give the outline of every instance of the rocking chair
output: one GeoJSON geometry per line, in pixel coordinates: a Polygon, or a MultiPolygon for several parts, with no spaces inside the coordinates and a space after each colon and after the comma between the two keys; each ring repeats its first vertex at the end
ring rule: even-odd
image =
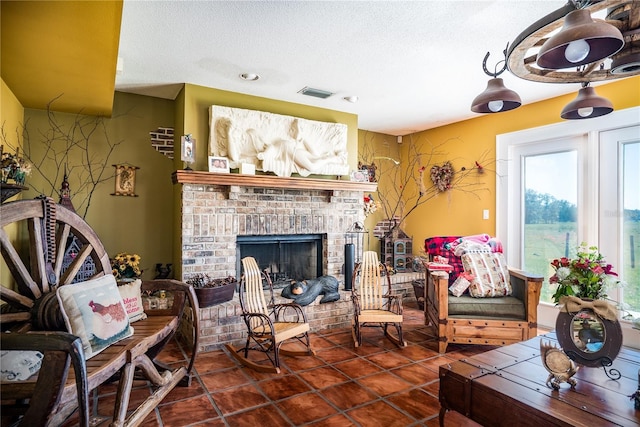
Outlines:
{"type": "Polygon", "coordinates": [[[362,327],[370,326],[383,328],[385,336],[400,348],[407,346],[402,334],[403,311],[402,306],[402,295],[395,295],[391,293],[391,282],[390,277],[386,270],[386,266],[378,261],[377,252],[367,251],[363,253],[363,261],[356,266],[353,277],[352,298],[354,305],[353,335],[355,347],[362,346],[362,327]],[[389,325],[393,325],[397,333],[397,337],[390,334],[387,330],[389,325]],[[383,278],[382,271],[386,272],[383,278]]]}
{"type": "Polygon", "coordinates": [[[232,356],[242,364],[260,372],[275,373],[280,373],[280,353],[293,356],[299,356],[316,355],[310,347],[309,332],[310,328],[304,312],[298,303],[274,304],[274,297],[273,286],[269,276],[260,270],[256,261],[252,256],[241,259],[244,271],[240,283],[239,296],[242,313],[248,332],[245,347],[237,349],[230,344],[226,345],[232,356]],[[272,365],[259,364],[249,359],[249,350],[255,350],[265,353],[272,365]],[[284,342],[293,338],[304,346],[306,350],[295,350],[280,348],[284,342]],[[265,300],[265,293],[263,289],[263,280],[267,283],[270,296],[268,304],[265,300]],[[243,352],[244,356],[239,353],[243,352]]]}

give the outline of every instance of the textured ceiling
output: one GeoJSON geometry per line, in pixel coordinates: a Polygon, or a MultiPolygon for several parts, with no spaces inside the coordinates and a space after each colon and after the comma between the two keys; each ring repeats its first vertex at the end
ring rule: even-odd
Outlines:
{"type": "MultiPolygon", "coordinates": [[[[266,1],[256,2],[234,1],[200,2],[177,1],[155,2],[125,0],[119,53],[124,68],[116,77],[116,89],[173,98],[178,87],[172,84],[185,82],[215,88],[354,113],[359,116],[359,128],[395,135],[400,135],[474,117],[470,107],[472,99],[485,89],[489,77],[481,70],[485,52],[491,52],[487,66],[493,70],[508,42],[513,41],[519,33],[538,19],[563,6],[565,1],[367,1],[266,1]],[[298,94],[305,85],[336,93],[324,100],[298,94]],[[244,72],[257,72],[262,78],[255,82],[246,82],[237,77],[244,72]],[[356,94],[360,100],[355,104],[346,103],[342,97],[356,94]]],[[[524,81],[507,72],[502,75],[507,86],[520,94],[525,104],[566,93],[577,92],[579,85],[547,84],[524,81]]]]}
{"type": "MultiPolygon", "coordinates": [[[[501,51],[529,25],[565,4],[564,0],[436,1],[259,1],[90,1],[31,2],[2,0],[2,78],[26,108],[42,108],[57,95],[55,110],[110,115],[114,89],[172,99],[176,96],[183,83],[187,83],[358,114],[359,128],[398,136],[478,116],[470,112],[471,100],[484,89],[489,78],[482,70],[482,61],[487,50],[491,53],[487,64],[490,70],[503,58],[501,51]],[[324,100],[297,93],[306,86],[336,93],[324,100]],[[242,81],[238,75],[247,72],[257,72],[262,78],[255,82],[242,81]],[[342,97],[355,95],[360,99],[353,105],[342,97]],[[116,56],[121,59],[122,69],[116,73],[116,56]]],[[[507,72],[501,75],[507,87],[518,92],[524,104],[579,90],[579,84],[547,84],[525,81],[507,72]]]]}

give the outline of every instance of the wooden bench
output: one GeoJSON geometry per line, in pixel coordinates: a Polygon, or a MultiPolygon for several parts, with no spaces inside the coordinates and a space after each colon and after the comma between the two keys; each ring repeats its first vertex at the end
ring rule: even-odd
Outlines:
{"type": "Polygon", "coordinates": [[[179,281],[164,279],[143,282],[141,290],[151,292],[165,290],[173,294],[173,304],[169,309],[146,310],[147,318],[133,323],[133,335],[110,346],[90,359],[86,361],[80,339],[66,332],[34,331],[35,326],[41,326],[55,309],[55,289],[59,286],[73,286],[73,280],[87,259],[91,259],[95,265],[95,277],[111,272],[109,258],[97,236],[81,218],[63,207],[51,204],[50,200],[31,200],[7,203],[0,208],[0,239],[3,257],[16,282],[17,292],[5,286],[0,287],[0,297],[6,302],[0,315],[2,323],[1,345],[3,350],[37,350],[45,355],[38,375],[25,381],[2,381],[2,417],[19,418],[19,426],[59,425],[78,408],[80,426],[88,426],[90,418],[88,392],[107,382],[118,381],[112,426],[138,426],[176,385],[189,385],[198,347],[198,302],[192,287],[179,281]],[[168,367],[155,359],[169,341],[173,338],[183,314],[187,300],[193,311],[193,344],[189,360],[178,366],[168,367]],[[154,392],[131,413],[127,415],[133,379],[146,379],[154,385],[154,392]],[[22,222],[29,233],[29,260],[23,260],[18,254],[22,252],[8,237],[12,224],[22,222]],[[64,271],[60,264],[70,235],[80,242],[79,253],[64,271]]]}

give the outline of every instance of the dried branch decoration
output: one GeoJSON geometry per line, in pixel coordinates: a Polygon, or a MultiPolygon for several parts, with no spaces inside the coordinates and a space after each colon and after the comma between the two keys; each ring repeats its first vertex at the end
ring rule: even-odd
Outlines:
{"type": "Polygon", "coordinates": [[[52,109],[52,105],[60,96],[47,103],[47,128],[38,130],[39,139],[31,138],[28,131],[28,122],[16,130],[16,144],[8,142],[4,122],[0,131],[1,142],[15,151],[20,145],[19,141],[23,141],[22,155],[32,166],[33,177],[28,185],[36,192],[54,197],[61,198],[60,187],[65,172],[74,191],[71,195],[76,210],[85,219],[91,203],[92,197],[98,185],[113,178],[113,173],[110,168],[108,160],[115,150],[123,141],[111,142],[104,117],[99,117],[76,114],[72,121],[60,121],[52,109]],[[37,177],[38,181],[32,180],[37,177]]]}
{"type": "MultiPolygon", "coordinates": [[[[375,165],[378,185],[378,191],[376,199],[384,213],[384,218],[394,220],[395,227],[400,227],[409,215],[422,205],[437,196],[442,192],[450,190],[460,191],[479,197],[478,190],[488,190],[483,183],[471,178],[480,176],[481,171],[490,170],[488,166],[496,162],[486,158],[486,152],[477,160],[471,168],[463,167],[457,172],[453,166],[456,159],[450,160],[441,165],[436,164],[436,159],[448,158],[448,154],[443,151],[443,146],[457,142],[458,138],[449,139],[439,144],[432,144],[428,141],[419,144],[421,135],[410,135],[406,154],[398,164],[388,161],[383,161],[375,165]]],[[[361,162],[365,164],[373,164],[373,157],[380,157],[380,153],[376,153],[372,143],[365,140],[363,147],[361,162]]],[[[470,161],[459,159],[461,163],[470,161]]]]}

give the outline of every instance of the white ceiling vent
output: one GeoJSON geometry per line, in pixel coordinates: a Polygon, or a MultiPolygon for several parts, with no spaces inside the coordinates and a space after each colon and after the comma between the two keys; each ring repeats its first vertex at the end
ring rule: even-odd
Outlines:
{"type": "Polygon", "coordinates": [[[326,91],[318,89],[308,87],[304,87],[299,91],[297,92],[306,95],[315,97],[325,99],[334,94],[331,92],[326,91]]]}

